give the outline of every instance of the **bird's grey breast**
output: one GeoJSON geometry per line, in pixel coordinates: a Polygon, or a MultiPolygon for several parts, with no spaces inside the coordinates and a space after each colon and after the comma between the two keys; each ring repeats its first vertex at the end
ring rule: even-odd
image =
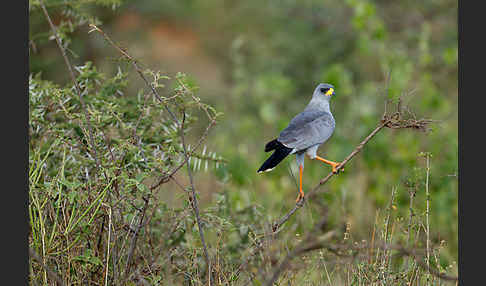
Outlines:
{"type": "Polygon", "coordinates": [[[290,148],[293,148],[297,150],[303,150],[315,145],[324,143],[333,133],[335,126],[335,121],[331,113],[326,111],[312,110],[308,110],[299,114],[291,120],[290,124],[280,134],[278,141],[290,148]]]}

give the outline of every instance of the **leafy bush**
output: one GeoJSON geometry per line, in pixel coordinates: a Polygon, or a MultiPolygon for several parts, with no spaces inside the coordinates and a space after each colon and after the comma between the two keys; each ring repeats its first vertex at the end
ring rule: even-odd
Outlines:
{"type": "MultiPolygon", "coordinates": [[[[404,15],[407,4],[376,1],[306,2],[284,1],[278,5],[265,5],[253,0],[227,5],[221,1],[138,2],[124,4],[117,0],[89,1],[31,1],[31,49],[43,52],[31,54],[31,72],[29,79],[29,204],[31,264],[30,283],[46,285],[60,279],[64,284],[133,285],[264,285],[275,275],[275,283],[344,285],[355,284],[443,284],[455,279],[457,268],[457,181],[453,175],[457,167],[457,113],[455,106],[457,55],[454,34],[449,34],[450,2],[417,4],[417,8],[404,15]],[[316,82],[333,82],[338,92],[332,107],[339,126],[325,150],[336,161],[344,158],[379,123],[386,98],[396,104],[399,97],[418,87],[420,95],[405,97],[415,112],[444,120],[427,134],[388,130],[375,136],[351,164],[276,230],[275,222],[293,208],[295,169],[286,159],[274,172],[256,178],[256,166],[264,159],[263,142],[278,133],[305,104],[304,96],[316,82]],[[200,89],[197,77],[180,72],[173,75],[141,63],[103,31],[117,14],[128,11],[139,13],[155,21],[160,18],[189,22],[224,67],[224,89],[200,89]],[[58,28],[55,34],[44,16],[43,2],[58,28]],[[432,12],[421,25],[413,25],[421,10],[432,12]],[[85,42],[93,46],[96,56],[86,56],[85,42]],[[72,61],[73,65],[74,81],[68,71],[72,61]],[[67,66],[60,51],[67,52],[67,66]],[[56,36],[61,45],[55,46],[56,36]]],[[[304,187],[317,183],[328,170],[314,164],[306,165],[304,187]]]]}

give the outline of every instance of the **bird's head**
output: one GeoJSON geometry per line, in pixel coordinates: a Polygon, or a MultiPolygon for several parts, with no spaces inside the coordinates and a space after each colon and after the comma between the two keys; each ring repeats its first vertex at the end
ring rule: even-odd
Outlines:
{"type": "Polygon", "coordinates": [[[313,95],[313,98],[323,100],[329,101],[331,97],[335,95],[335,90],[333,85],[325,83],[320,83],[316,88],[313,95]]]}

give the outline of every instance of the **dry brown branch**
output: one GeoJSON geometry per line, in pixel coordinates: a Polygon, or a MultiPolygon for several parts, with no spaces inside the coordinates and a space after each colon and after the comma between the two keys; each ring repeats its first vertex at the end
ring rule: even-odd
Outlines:
{"type": "MultiPolygon", "coordinates": [[[[385,127],[388,121],[383,122],[370,133],[340,164],[337,169],[338,172],[358,153],[361,151],[364,146],[372,138],[380,131],[385,127]]],[[[299,209],[303,206],[305,200],[301,200],[296,203],[294,207],[287,213],[278,221],[273,224],[272,229],[274,233],[278,231],[285,222],[287,222],[290,217],[299,209]]],[[[336,173],[330,172],[327,176],[320,181],[310,192],[306,199],[313,197],[318,192],[319,188],[327,182],[336,173]]]]}
{"type": "Polygon", "coordinates": [[[166,110],[177,124],[180,125],[180,122],[174,114],[167,105],[164,99],[162,99],[154,87],[154,86],[149,83],[147,79],[144,75],[143,70],[139,66],[137,60],[128,54],[123,48],[118,45],[106,34],[100,28],[93,24],[88,25],[93,29],[90,31],[97,31],[116,49],[130,62],[131,62],[133,66],[139,75],[150,89],[152,93],[159,101],[159,102],[163,103],[164,107],[166,110]]]}

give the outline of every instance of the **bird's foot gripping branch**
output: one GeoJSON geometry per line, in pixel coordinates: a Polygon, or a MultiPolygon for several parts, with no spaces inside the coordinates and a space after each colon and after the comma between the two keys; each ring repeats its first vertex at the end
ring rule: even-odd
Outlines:
{"type": "Polygon", "coordinates": [[[303,195],[299,195],[298,199],[294,207],[280,218],[279,220],[273,223],[272,228],[273,233],[278,232],[282,225],[286,223],[291,216],[297,212],[304,204],[304,198],[307,199],[313,198],[319,191],[321,186],[325,184],[337,173],[344,170],[345,165],[349,163],[364,147],[373,137],[385,128],[396,129],[412,129],[425,132],[430,130],[429,125],[437,121],[429,119],[418,119],[412,111],[407,107],[403,107],[402,102],[402,97],[399,97],[395,105],[396,108],[394,112],[388,112],[386,106],[391,102],[386,100],[385,111],[377,127],[357,145],[349,155],[330,172],[327,176],[320,180],[318,184],[304,197],[303,195]]]}

